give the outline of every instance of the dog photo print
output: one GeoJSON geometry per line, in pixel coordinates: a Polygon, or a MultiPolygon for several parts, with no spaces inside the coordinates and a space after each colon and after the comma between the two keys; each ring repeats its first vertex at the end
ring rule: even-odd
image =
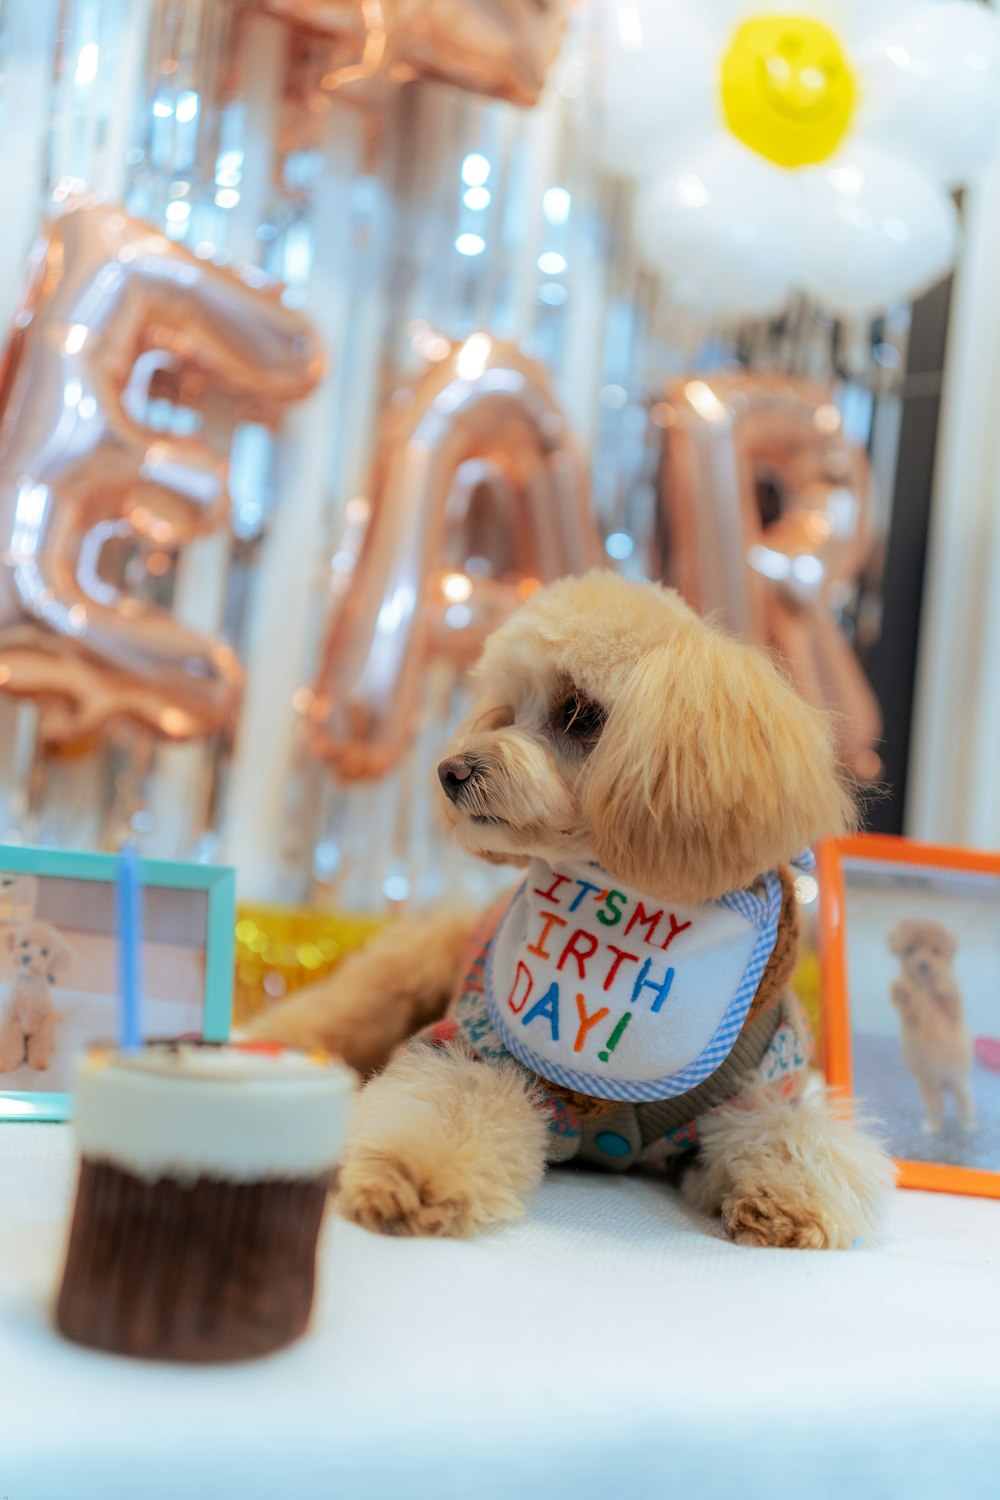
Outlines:
{"type": "Polygon", "coordinates": [[[903,1166],[902,1185],[1000,1193],[1000,857],[934,849],[890,838],[862,838],[834,841],[821,864],[825,921],[824,1004],[827,1010],[828,1068],[832,1082],[851,1086],[862,1110],[882,1128],[889,1151],[903,1166]],[[998,1173],[992,1184],[980,1175],[998,1173]]]}
{"type": "MultiPolygon", "coordinates": [[[[119,981],[113,856],[0,849],[0,1115],[58,1117],[65,1113],[76,1057],[90,1044],[116,1037],[119,1027],[119,981]],[[32,872],[3,867],[3,862],[32,863],[32,872]],[[56,1104],[52,1112],[42,1108],[42,1096],[56,1104]]],[[[210,928],[229,928],[228,953],[231,959],[231,898],[220,924],[220,908],[211,888],[231,872],[148,861],[145,870],[159,873],[143,887],[142,1024],[147,1036],[195,1035],[222,1039],[228,1027],[229,988],[210,1001],[211,989],[219,990],[220,954],[210,953],[210,928]],[[216,971],[215,984],[209,985],[209,967],[216,971]]],[[[229,960],[221,954],[223,972],[229,960]]]]}

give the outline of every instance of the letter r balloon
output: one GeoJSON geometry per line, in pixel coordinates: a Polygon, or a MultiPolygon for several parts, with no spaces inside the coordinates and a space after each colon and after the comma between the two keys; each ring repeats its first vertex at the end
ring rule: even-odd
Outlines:
{"type": "Polygon", "coordinates": [[[850,604],[873,550],[868,463],[862,446],[847,437],[829,391],[789,377],[743,372],[679,380],[669,387],[666,400],[660,489],[653,573],[674,583],[697,610],[709,613],[746,640],[781,653],[803,698],[834,713],[840,760],[862,781],[880,775],[881,711],[840,619],[844,606],[850,604]]]}
{"type": "Polygon", "coordinates": [[[275,421],[282,405],[306,396],[324,372],[322,354],[306,320],[280,303],[280,290],[252,268],[239,273],[208,263],[115,207],[83,203],[46,226],[33,252],[28,290],[16,318],[0,375],[0,690],[34,700],[39,705],[41,742],[66,744],[92,738],[110,720],[126,716],[171,741],[232,731],[242,686],[241,668],[231,648],[188,627],[165,610],[130,595],[101,576],[101,552],[112,536],[138,543],[143,559],[154,551],[173,559],[191,540],[227,526],[229,510],[225,456],[200,437],[155,432],[135,419],[129,398],[144,356],[153,354],[188,386],[211,388],[260,421],[275,421]]]}

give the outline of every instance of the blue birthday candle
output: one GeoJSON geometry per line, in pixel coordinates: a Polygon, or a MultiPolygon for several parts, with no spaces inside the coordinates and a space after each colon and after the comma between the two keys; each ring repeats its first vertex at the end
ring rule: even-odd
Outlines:
{"type": "Polygon", "coordinates": [[[117,909],[120,1009],[120,1041],[122,1049],[127,1052],[138,1050],[142,1041],[141,1025],[142,955],[142,893],[140,863],[134,848],[128,841],[122,846],[117,867],[117,909]]]}

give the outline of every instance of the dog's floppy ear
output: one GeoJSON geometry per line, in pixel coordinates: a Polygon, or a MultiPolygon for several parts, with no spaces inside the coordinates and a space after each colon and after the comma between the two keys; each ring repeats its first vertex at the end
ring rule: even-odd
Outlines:
{"type": "Polygon", "coordinates": [[[63,972],[69,964],[73,956],[72,950],[64,940],[58,930],[46,923],[45,939],[49,952],[47,967],[52,974],[63,972]]]}
{"type": "Polygon", "coordinates": [[[826,717],[800,699],[764,654],[735,641],[694,618],[667,643],[648,652],[636,666],[610,711],[601,740],[592,753],[582,797],[598,860],[613,875],[649,894],[691,906],[748,884],[763,872],[792,858],[818,837],[844,832],[855,820],[854,804],[835,765],[830,729],[826,717]]]}
{"type": "Polygon", "coordinates": [[[7,930],[4,939],[4,945],[7,951],[12,953],[16,945],[18,933],[18,929],[12,927],[7,930]]]}

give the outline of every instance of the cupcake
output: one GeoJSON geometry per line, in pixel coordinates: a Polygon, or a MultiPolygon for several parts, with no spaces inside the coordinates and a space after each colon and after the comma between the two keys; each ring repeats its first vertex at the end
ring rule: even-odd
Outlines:
{"type": "Polygon", "coordinates": [[[71,1340],[103,1350],[141,1357],[205,1362],[242,1359],[271,1352],[298,1337],[308,1324],[313,1297],[316,1250],[330,1179],[344,1142],[355,1081],[351,1071],[319,1054],[295,1053],[279,1046],[151,1043],[131,1053],[94,1047],[80,1060],[75,1087],[75,1131],[82,1161],[56,1318],[58,1329],[71,1340]]]}

